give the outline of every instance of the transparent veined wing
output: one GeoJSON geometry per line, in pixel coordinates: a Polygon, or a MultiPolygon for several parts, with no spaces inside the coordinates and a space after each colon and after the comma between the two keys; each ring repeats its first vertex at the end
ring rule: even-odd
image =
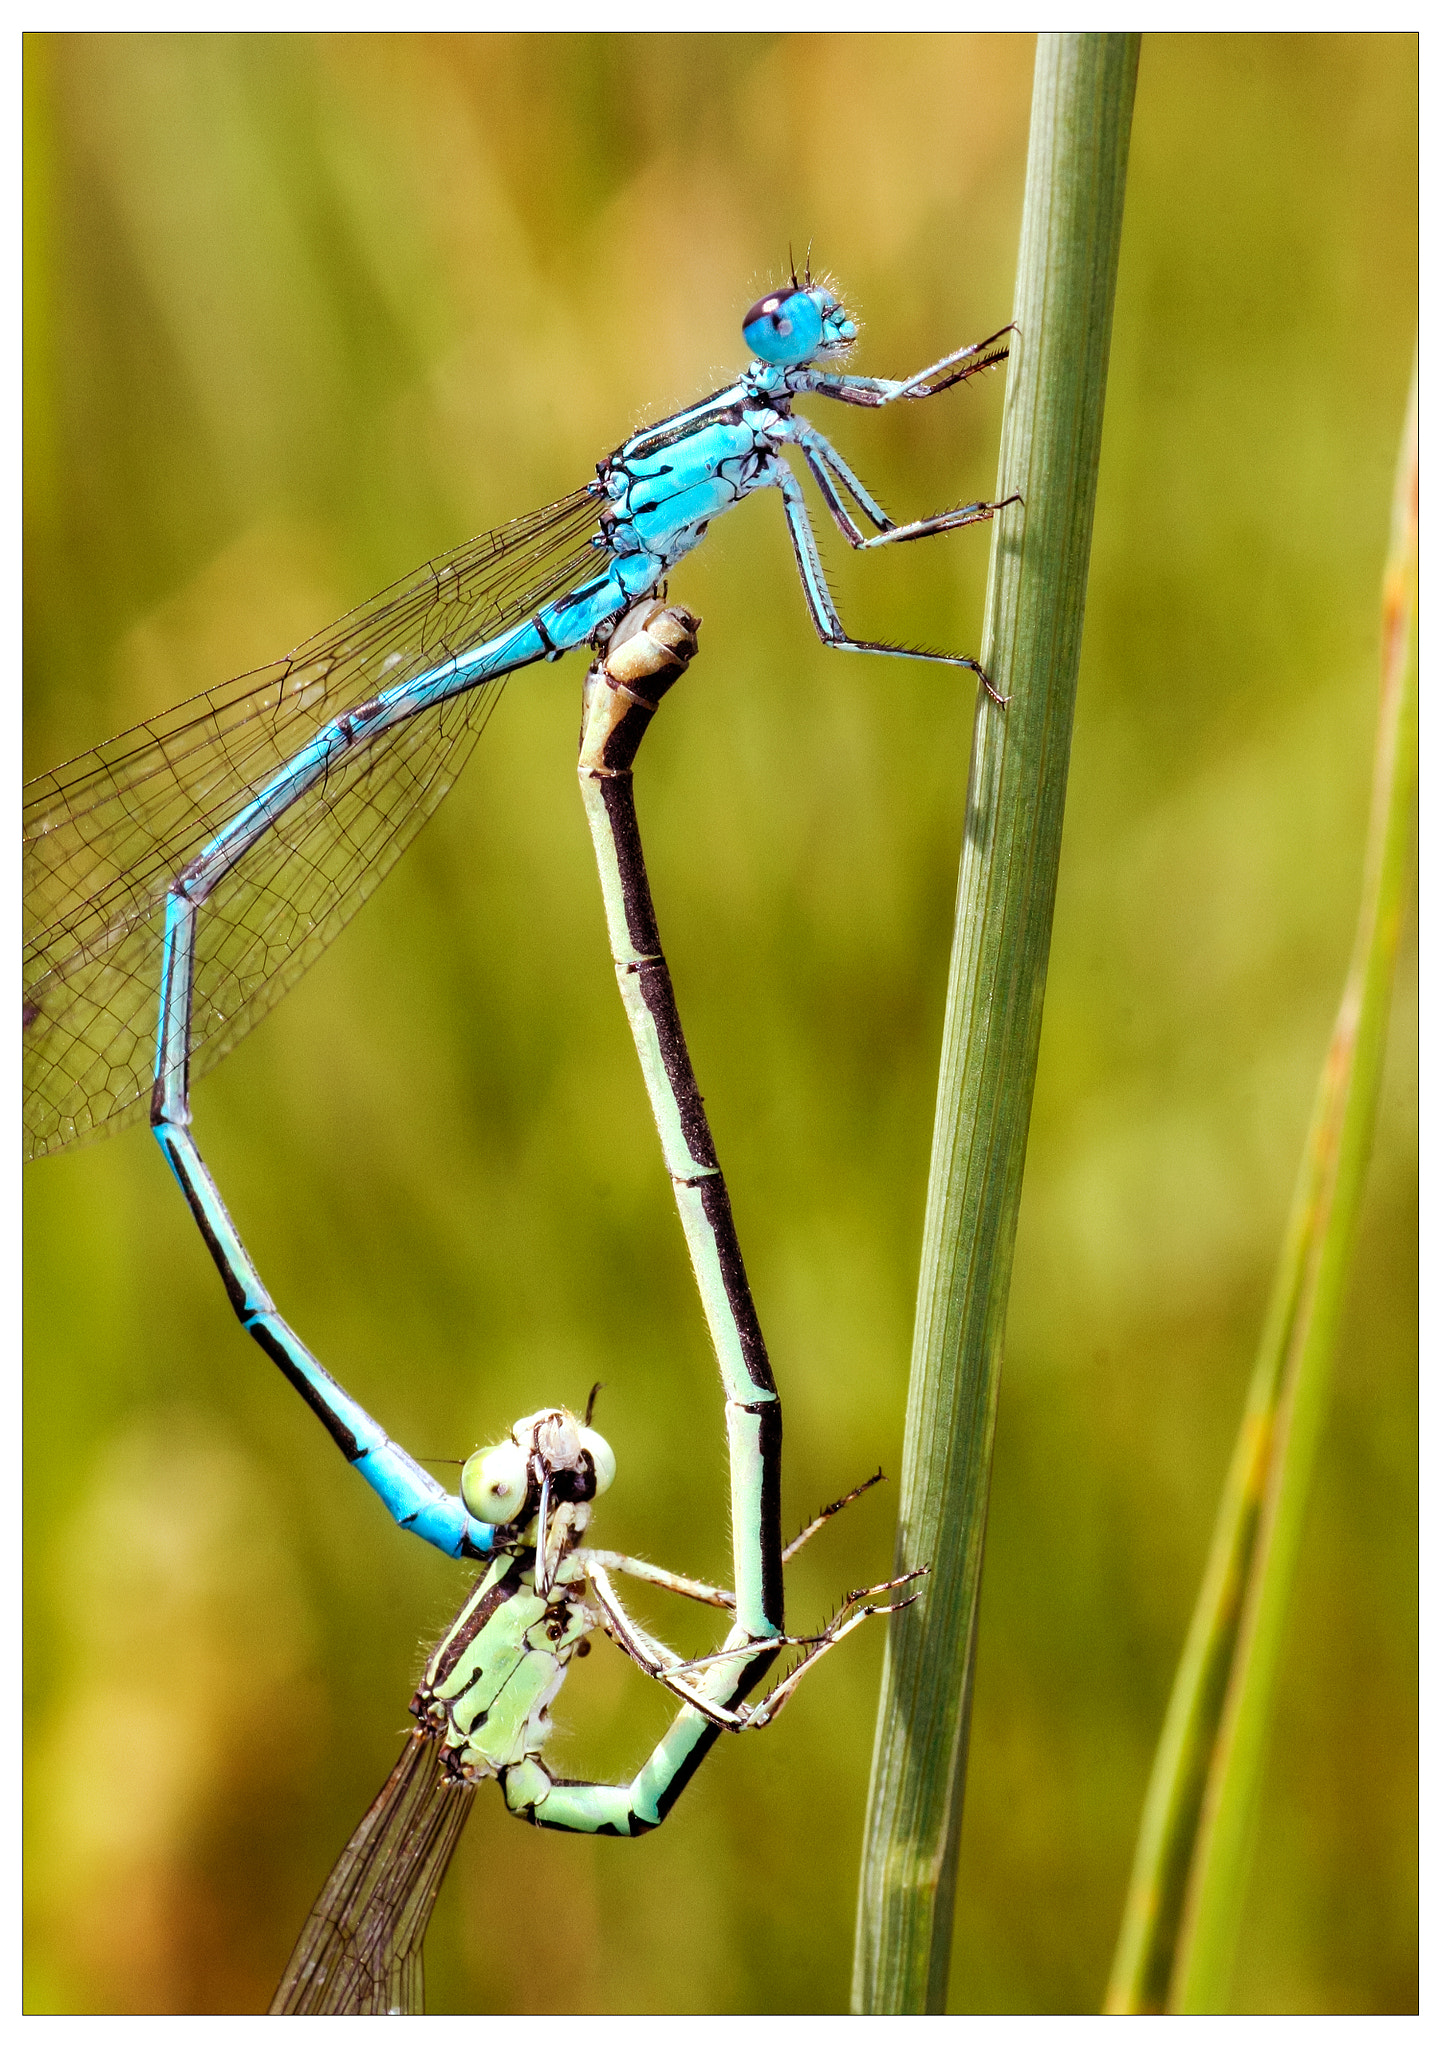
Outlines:
{"type": "MultiPolygon", "coordinates": [[[[431,561],[270,666],[203,693],[27,783],[24,795],[24,1047],[26,1151],[31,1158],[129,1122],[144,1112],[153,1080],[166,893],[180,872],[327,721],[501,633],[595,571],[597,487],[592,485],[431,561]]],[[[199,921],[194,973],[192,1079],[210,1069],[294,983],[366,899],[450,789],[504,687],[497,677],[408,719],[344,760],[285,811],[207,900],[199,921]]]]}
{"type": "Polygon", "coordinates": [[[434,1904],[467,1817],[476,1787],[450,1778],[439,1765],[437,1737],[417,1730],[339,1858],[305,1924],[270,2007],[271,2014],[412,2014],[424,2012],[423,1944],[434,1904]]]}

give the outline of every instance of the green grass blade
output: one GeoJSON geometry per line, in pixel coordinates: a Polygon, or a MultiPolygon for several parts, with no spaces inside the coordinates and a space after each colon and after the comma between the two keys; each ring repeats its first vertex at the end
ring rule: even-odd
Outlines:
{"type": "Polygon", "coordinates": [[[1011,361],[996,497],[1019,491],[1025,503],[996,519],[981,657],[1009,705],[978,699],[933,1144],[901,1485],[898,1568],[931,1567],[922,1598],[891,1623],[872,1766],[852,1990],[853,2010],[874,2013],[945,2009],[981,1565],[1002,1342],[1039,1039],[1065,797],[1139,39],[1120,35],[1043,35],[1038,42],[1011,361]]]}
{"type": "Polygon", "coordinates": [[[1109,2012],[1218,2011],[1224,2006],[1242,1907],[1270,1709],[1377,1107],[1397,946],[1408,881],[1417,767],[1417,692],[1415,654],[1417,474],[1416,392],[1414,379],[1397,477],[1390,551],[1383,587],[1381,696],[1373,795],[1359,924],[1348,977],[1320,1082],[1274,1290],[1199,1596],[1158,1746],[1106,2006],[1109,2012]]]}

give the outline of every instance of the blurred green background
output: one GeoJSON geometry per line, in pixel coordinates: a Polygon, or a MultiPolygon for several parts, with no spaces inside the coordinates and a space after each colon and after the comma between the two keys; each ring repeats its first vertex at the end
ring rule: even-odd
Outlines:
{"type": "MultiPolygon", "coordinates": [[[[1150,1758],[1198,1580],[1355,917],[1375,700],[1378,581],[1416,317],[1416,40],[1187,37],[1143,46],[1063,867],[997,1445],[951,1990],[956,2010],[1095,2011],[1106,1981],[1150,1758]]],[[[281,650],[433,552],[570,489],[633,427],[720,384],[743,360],[737,316],[810,240],[866,322],[857,368],[899,375],[995,328],[1009,315],[1034,53],[1026,37],[27,38],[27,763],[30,773],[281,650]]],[[[26,1170],[29,2007],[50,2012],[261,2009],[317,1888],[397,1751],[422,1653],[463,1595],[465,1574],[397,1533],[239,1327],[144,1129],[26,1170]]],[[[621,1461],[599,1539],[704,1575],[727,1574],[726,1472],[716,1378],[612,976],[573,769],[580,660],[517,677],[464,781],[369,908],[196,1097],[198,1137],[278,1303],[325,1362],[417,1454],[459,1457],[527,1410],[607,1382],[599,1418],[621,1461]]],[[[972,703],[950,675],[826,655],[811,634],[776,505],[723,522],[671,587],[705,617],[702,658],[649,739],[638,786],[660,916],[786,1404],[786,1522],[898,1458],[972,703]]],[[[1234,1998],[1248,2010],[1405,2010],[1416,2005],[1415,952],[1408,950],[1334,1404],[1310,1518],[1234,1998]]],[[[637,1846],[535,1834],[480,1797],[428,1944],[431,2010],[843,2010],[880,1650],[876,1629],[833,1657],[769,1735],[721,1745],[662,1831],[637,1846]]],[[[990,493],[1003,392],[1000,376],[932,406],[869,418],[810,407],[899,516],[990,493]]],[[[989,542],[981,533],[858,562],[822,538],[848,624],[975,652],[989,542]]],[[[668,1718],[665,1700],[604,1644],[562,1694],[560,1760],[573,1774],[629,1772],[668,1718]]],[[[797,1625],[889,1566],[894,1489],[856,1506],[792,1571],[797,1625]]],[[[651,1605],[650,1618],[699,1648],[694,1617],[651,1605]]]]}

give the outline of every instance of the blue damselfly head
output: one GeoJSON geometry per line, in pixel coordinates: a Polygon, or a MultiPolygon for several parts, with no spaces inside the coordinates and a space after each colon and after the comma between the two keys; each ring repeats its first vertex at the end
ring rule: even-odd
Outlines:
{"type": "Polygon", "coordinates": [[[758,360],[774,366],[793,367],[845,351],[855,339],[858,330],[833,292],[823,285],[791,286],[768,292],[749,309],[742,320],[742,335],[758,360]]]}

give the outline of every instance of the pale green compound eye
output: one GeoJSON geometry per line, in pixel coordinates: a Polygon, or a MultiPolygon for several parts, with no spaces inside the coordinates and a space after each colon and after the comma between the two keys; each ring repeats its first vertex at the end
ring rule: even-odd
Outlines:
{"type": "Polygon", "coordinates": [[[595,1492],[598,1497],[607,1490],[615,1477],[616,1463],[614,1452],[605,1439],[592,1429],[584,1428],[580,1438],[582,1449],[590,1453],[595,1473],[595,1492]]]}
{"type": "Polygon", "coordinates": [[[463,1467],[460,1485],[461,1498],[468,1512],[478,1520],[492,1524],[502,1524],[513,1519],[523,1507],[528,1489],[527,1457],[524,1451],[512,1441],[473,1454],[463,1467]]]}

